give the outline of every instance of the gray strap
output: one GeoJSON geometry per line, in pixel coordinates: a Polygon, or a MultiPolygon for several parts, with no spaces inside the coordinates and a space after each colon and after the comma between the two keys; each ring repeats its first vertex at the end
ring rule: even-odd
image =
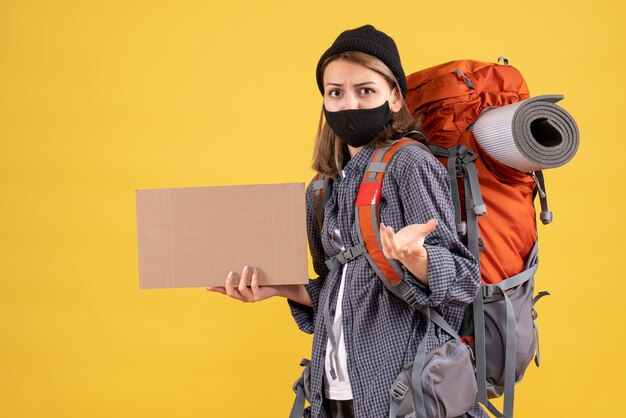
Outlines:
{"type": "Polygon", "coordinates": [[[458,236],[465,236],[467,233],[467,223],[461,220],[461,210],[460,195],[458,186],[457,167],[457,156],[458,146],[455,145],[449,148],[449,156],[447,162],[448,175],[450,179],[451,185],[452,200],[454,206],[455,220],[458,236]]]}
{"type": "Polygon", "coordinates": [[[504,297],[506,302],[506,339],[505,358],[504,381],[504,415],[508,418],[513,416],[514,398],[515,373],[516,357],[516,345],[515,314],[512,303],[504,291],[501,292],[504,297]]]}
{"type": "Polygon", "coordinates": [[[433,144],[429,144],[428,147],[434,155],[442,157],[449,157],[456,156],[456,151],[452,151],[457,146],[453,146],[449,148],[444,148],[433,144]]]}
{"type": "Polygon", "coordinates": [[[474,354],[476,357],[476,383],[478,387],[478,392],[476,399],[482,404],[497,418],[504,418],[502,414],[489,400],[487,396],[487,356],[485,352],[485,315],[482,292],[478,292],[472,305],[474,317],[474,354]]]}
{"type": "Polygon", "coordinates": [[[427,323],[426,333],[420,342],[417,348],[417,352],[415,356],[411,373],[411,381],[413,392],[416,416],[418,418],[427,418],[425,409],[424,398],[421,381],[421,375],[424,367],[426,352],[426,344],[427,336],[431,327],[430,310],[426,309],[425,312],[427,323]]]}
{"type": "Polygon", "coordinates": [[[537,270],[538,265],[536,264],[516,275],[511,277],[491,286],[497,286],[503,291],[511,289],[519,285],[524,283],[532,278],[537,270]]]}
{"type": "Polygon", "coordinates": [[[326,202],[328,201],[330,189],[331,179],[326,177],[323,173],[319,175],[320,180],[316,180],[313,185],[313,193],[317,226],[318,230],[321,233],[324,217],[324,211],[326,202]],[[323,197],[321,196],[323,191],[323,197]]]}
{"type": "Polygon", "coordinates": [[[536,338],[535,363],[537,367],[540,365],[540,355],[539,334],[538,327],[536,324],[536,320],[538,316],[537,312],[534,308],[535,303],[540,299],[545,296],[551,295],[546,291],[542,291],[537,294],[532,300],[532,311],[533,327],[536,338]]]}
{"type": "Polygon", "coordinates": [[[300,381],[297,381],[296,396],[290,413],[289,418],[302,418],[304,413],[305,395],[303,385],[300,381]]]}
{"type": "Polygon", "coordinates": [[[467,224],[461,218],[461,210],[460,197],[457,179],[457,152],[458,148],[457,145],[452,146],[449,148],[445,148],[430,144],[429,148],[435,156],[448,158],[447,163],[447,169],[450,180],[451,186],[452,199],[454,207],[455,221],[458,236],[464,236],[467,232],[467,224]]]}
{"type": "Polygon", "coordinates": [[[474,204],[473,203],[472,197],[468,176],[463,177],[465,189],[465,204],[467,228],[467,245],[470,252],[475,257],[477,261],[480,261],[480,252],[478,242],[479,237],[478,232],[478,224],[475,211],[473,209],[474,204]]]}
{"type": "MultiPolygon", "coordinates": [[[[543,292],[539,292],[535,297],[533,297],[532,301],[533,309],[536,302],[543,297],[546,296],[550,295],[550,293],[546,291],[541,291],[543,292]]],[[[535,319],[539,316],[535,313],[534,316],[535,319]]]]}
{"type": "Polygon", "coordinates": [[[466,195],[468,192],[472,195],[473,209],[477,216],[481,216],[486,215],[486,207],[483,201],[478,179],[478,174],[474,162],[477,158],[475,153],[472,152],[464,146],[460,145],[458,151],[460,164],[463,169],[465,177],[469,178],[469,190],[467,187],[465,191],[466,195]]]}
{"type": "Polygon", "coordinates": [[[475,326],[474,344],[474,348],[476,360],[476,372],[478,392],[477,393],[477,400],[484,405],[487,405],[488,401],[487,392],[486,369],[485,336],[484,308],[482,292],[478,292],[473,302],[473,314],[475,326]]]}
{"type": "Polygon", "coordinates": [[[426,136],[421,132],[416,130],[412,130],[414,131],[410,131],[405,134],[404,135],[405,138],[414,139],[412,140],[417,140],[413,135],[417,135],[419,138],[420,139],[426,142],[427,140],[426,136]]]}
{"type": "MultiPolygon", "coordinates": [[[[474,204],[474,211],[477,216],[482,216],[486,215],[486,206],[483,201],[478,179],[477,170],[473,162],[471,162],[464,166],[464,168],[466,171],[469,178],[469,183],[470,187],[469,191],[472,195],[472,199],[474,204]]],[[[466,193],[468,192],[466,189],[466,193]]]]}
{"type": "Polygon", "coordinates": [[[409,135],[415,133],[419,134],[420,138],[424,141],[427,141],[426,137],[421,133],[417,131],[412,131],[405,134],[405,135],[403,139],[411,139],[415,141],[415,144],[430,154],[433,154],[432,150],[426,144],[415,138],[408,136],[409,135]]]}
{"type": "Polygon", "coordinates": [[[477,90],[471,81],[461,70],[457,69],[452,72],[459,75],[464,79],[466,86],[474,90],[477,90]]]}
{"type": "Polygon", "coordinates": [[[361,255],[366,253],[365,243],[361,242],[358,244],[340,252],[336,255],[326,260],[325,263],[328,268],[331,269],[333,268],[335,262],[338,261],[342,265],[356,258],[361,255]]]}
{"type": "Polygon", "coordinates": [[[393,399],[391,399],[390,402],[390,407],[389,418],[397,418],[398,404],[399,402],[393,399]]]}
{"type": "MultiPolygon", "coordinates": [[[[337,353],[338,346],[337,341],[332,329],[332,322],[330,312],[330,298],[335,288],[329,290],[323,302],[323,313],[324,323],[331,345],[330,361],[331,367],[329,371],[333,379],[336,379],[336,373],[335,366],[338,364],[337,353]]],[[[366,255],[366,250],[363,242],[351,247],[346,250],[342,251],[333,257],[328,259],[325,263],[330,270],[329,277],[334,278],[341,266],[365,253],[366,255]]],[[[335,285],[340,282],[340,279],[335,285]]]]}
{"type": "Polygon", "coordinates": [[[533,328],[535,336],[535,343],[536,341],[535,350],[535,356],[534,360],[537,367],[539,367],[540,363],[540,358],[539,337],[539,333],[538,328],[534,320],[533,321],[533,328]]]}
{"type": "MultiPolygon", "coordinates": [[[[383,157],[393,144],[392,144],[385,147],[381,148],[377,155],[375,160],[369,163],[372,164],[381,164],[381,162],[383,157]]],[[[369,174],[368,181],[375,181],[377,173],[376,171],[370,171],[369,174]]]]}
{"type": "Polygon", "coordinates": [[[313,186],[313,190],[317,191],[318,190],[322,190],[326,188],[328,184],[329,180],[325,179],[324,178],[324,175],[320,175],[320,179],[321,177],[323,180],[318,180],[314,181],[313,186]]]}
{"type": "Polygon", "coordinates": [[[474,334],[474,351],[476,360],[477,394],[477,401],[484,405],[496,418],[502,418],[504,417],[488,399],[487,390],[486,365],[485,336],[485,325],[484,312],[483,293],[479,291],[473,302],[474,334]]]}
{"type": "Polygon", "coordinates": [[[415,297],[413,292],[409,285],[404,281],[400,281],[396,285],[389,289],[391,292],[411,306],[419,310],[424,316],[428,318],[440,328],[447,333],[454,339],[460,339],[460,336],[434,308],[425,306],[420,304],[415,297]]]}
{"type": "Polygon", "coordinates": [[[476,370],[477,376],[478,394],[477,399],[481,403],[495,416],[499,418],[505,417],[509,418],[513,417],[515,375],[516,349],[515,314],[512,303],[504,291],[498,287],[493,287],[493,290],[503,295],[506,305],[506,325],[505,348],[504,377],[504,414],[499,411],[489,400],[487,396],[486,364],[485,345],[485,331],[483,299],[483,293],[479,292],[474,302],[475,340],[476,370]]]}
{"type": "MultiPolygon", "coordinates": [[[[335,367],[338,363],[337,358],[337,351],[338,345],[332,329],[332,323],[330,317],[330,298],[334,288],[329,290],[323,303],[323,314],[324,324],[331,344],[330,363],[331,369],[330,367],[329,373],[334,381],[337,377],[335,367]]],[[[329,276],[331,278],[335,276],[342,264],[334,256],[332,264],[332,267],[329,276]]]]}
{"type": "MultiPolygon", "coordinates": [[[[306,397],[304,386],[305,372],[303,371],[301,375],[298,379],[293,386],[293,390],[297,393],[290,413],[289,418],[302,418],[304,414],[304,408],[306,397]]],[[[300,365],[305,367],[311,362],[307,359],[303,359],[300,364],[300,365]]]]}
{"type": "Polygon", "coordinates": [[[290,413],[289,418],[302,418],[304,413],[304,406],[305,402],[304,389],[300,386],[298,386],[295,399],[290,413]]]}
{"type": "Polygon", "coordinates": [[[388,163],[376,162],[370,162],[370,163],[367,168],[366,171],[371,172],[385,172],[387,168],[388,163]]]}
{"type": "Polygon", "coordinates": [[[553,218],[553,213],[549,210],[548,206],[547,195],[544,176],[541,170],[535,171],[533,176],[537,184],[540,199],[541,211],[540,215],[540,219],[544,225],[551,223],[553,218]]]}

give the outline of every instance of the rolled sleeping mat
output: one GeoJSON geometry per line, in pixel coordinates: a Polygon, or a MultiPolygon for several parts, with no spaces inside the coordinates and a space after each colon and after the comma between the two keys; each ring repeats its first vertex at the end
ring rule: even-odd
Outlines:
{"type": "Polygon", "coordinates": [[[478,143],[495,160],[509,167],[526,172],[562,166],[572,159],[576,153],[579,145],[579,131],[576,123],[569,113],[555,103],[563,99],[563,95],[546,95],[532,98],[503,107],[486,109],[475,122],[471,129],[478,143]]]}

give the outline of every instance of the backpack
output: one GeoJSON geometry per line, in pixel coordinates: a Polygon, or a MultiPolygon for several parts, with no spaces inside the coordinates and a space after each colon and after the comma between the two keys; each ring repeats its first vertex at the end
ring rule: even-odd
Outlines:
{"type": "Polygon", "coordinates": [[[499,65],[501,57],[496,64],[469,60],[449,62],[411,74],[407,77],[408,87],[406,101],[410,111],[422,119],[422,127],[428,138],[428,146],[447,168],[451,179],[458,234],[464,243],[479,261],[482,281],[481,290],[466,312],[461,331],[464,340],[472,346],[476,361],[476,376],[478,384],[478,400],[496,417],[513,417],[514,384],[520,381],[532,358],[539,365],[538,331],[534,319],[538,316],[534,307],[538,299],[550,293],[542,291],[534,297],[534,276],[538,263],[538,251],[536,217],[534,199],[539,193],[541,206],[540,220],[545,224],[551,223],[552,215],[548,208],[543,175],[540,170],[528,173],[516,170],[497,161],[481,147],[472,131],[474,122],[486,111],[526,100],[530,97],[527,85],[519,71],[504,61],[504,65],[499,65]],[[488,399],[504,395],[504,409],[501,413],[488,399]]]}
{"type": "MultiPolygon", "coordinates": [[[[429,149],[447,168],[451,182],[457,232],[463,242],[480,263],[482,285],[473,303],[468,307],[461,329],[461,340],[470,346],[475,357],[475,381],[466,384],[466,393],[477,393],[477,399],[496,417],[513,417],[514,385],[520,381],[533,358],[538,367],[540,362],[535,304],[540,298],[550,294],[544,291],[534,295],[534,275],[538,266],[537,226],[534,199],[539,194],[542,224],[550,224],[553,215],[548,208],[544,177],[541,170],[516,170],[496,160],[478,143],[472,131],[475,121],[487,111],[527,100],[531,97],[521,73],[504,59],[504,65],[499,65],[502,56],[496,64],[469,60],[452,61],[408,75],[407,106],[414,115],[421,118],[429,149]],[[488,399],[504,396],[504,409],[501,413],[488,399]]],[[[391,388],[390,417],[403,416],[446,416],[446,402],[433,402],[425,381],[432,370],[425,367],[428,360],[418,350],[411,372],[407,373],[405,368],[391,388]],[[421,389],[415,377],[416,370],[423,370],[421,389]]],[[[409,304],[413,303],[402,290],[404,285],[394,265],[394,260],[381,260],[382,250],[377,245],[367,245],[367,250],[358,245],[338,255],[341,263],[364,253],[387,288],[409,304]]],[[[374,209],[376,185],[366,185],[365,177],[356,200],[361,199],[362,213],[356,217],[361,231],[371,228],[376,235],[375,213],[366,209],[369,204],[374,209]]],[[[314,183],[314,198],[318,223],[320,228],[330,180],[319,174],[314,183]]],[[[444,320],[433,309],[419,309],[429,320],[446,331],[457,341],[454,330],[448,331],[444,320]]],[[[578,132],[574,120],[567,116],[576,143],[568,157],[560,161],[559,166],[569,160],[577,148],[578,132]]],[[[384,171],[384,162],[378,161],[374,155],[368,175],[373,177],[377,169],[384,171]]],[[[559,101],[563,96],[544,96],[530,100],[559,101]]],[[[450,368],[440,375],[440,382],[450,381],[450,368]]],[[[445,344],[431,353],[436,356],[445,352],[445,344]]],[[[330,269],[335,261],[331,259],[327,264],[330,269]]],[[[545,167],[557,167],[546,163],[545,167]]]]}

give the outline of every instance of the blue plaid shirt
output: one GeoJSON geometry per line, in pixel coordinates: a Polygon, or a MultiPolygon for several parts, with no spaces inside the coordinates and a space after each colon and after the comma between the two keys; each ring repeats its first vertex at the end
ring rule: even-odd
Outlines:
{"type": "MultiPolygon", "coordinates": [[[[433,217],[439,221],[437,227],[426,239],[424,245],[428,253],[429,287],[422,285],[404,266],[404,280],[410,285],[420,304],[436,307],[453,328],[459,329],[466,305],[471,303],[478,290],[480,282],[478,263],[457,237],[448,175],[442,164],[433,156],[419,147],[409,146],[400,149],[393,158],[384,177],[379,212],[380,220],[397,231],[405,226],[418,223],[423,224],[433,217]]],[[[413,361],[420,339],[427,338],[427,351],[438,347],[451,337],[434,325],[426,337],[426,321],[422,315],[386,289],[364,257],[359,257],[347,263],[346,281],[342,306],[348,371],[352,388],[355,417],[388,417],[389,407],[389,389],[404,365],[413,361]]],[[[313,181],[307,186],[306,197],[308,241],[315,271],[319,277],[311,280],[305,287],[313,303],[312,309],[289,299],[290,310],[300,329],[307,333],[314,333],[312,352],[311,378],[312,418],[330,417],[323,398],[323,379],[325,351],[328,337],[319,304],[330,291],[331,315],[336,305],[341,269],[331,278],[324,261],[338,253],[332,242],[332,230],[338,228],[346,248],[359,243],[354,218],[354,201],[366,168],[376,148],[367,144],[344,167],[345,176],[333,180],[331,193],[325,207],[323,227],[321,233],[317,229],[313,193],[313,181]]],[[[471,416],[486,417],[481,408],[477,406],[470,412],[471,416]]]]}

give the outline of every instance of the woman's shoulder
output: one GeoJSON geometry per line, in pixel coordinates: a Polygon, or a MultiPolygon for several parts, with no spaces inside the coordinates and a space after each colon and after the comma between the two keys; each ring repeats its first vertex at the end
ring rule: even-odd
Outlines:
{"type": "Polygon", "coordinates": [[[393,158],[389,168],[390,174],[401,174],[411,169],[420,171],[425,170],[429,171],[434,170],[436,171],[445,170],[443,166],[426,146],[423,146],[416,141],[415,144],[404,146],[397,150],[393,158]]]}

